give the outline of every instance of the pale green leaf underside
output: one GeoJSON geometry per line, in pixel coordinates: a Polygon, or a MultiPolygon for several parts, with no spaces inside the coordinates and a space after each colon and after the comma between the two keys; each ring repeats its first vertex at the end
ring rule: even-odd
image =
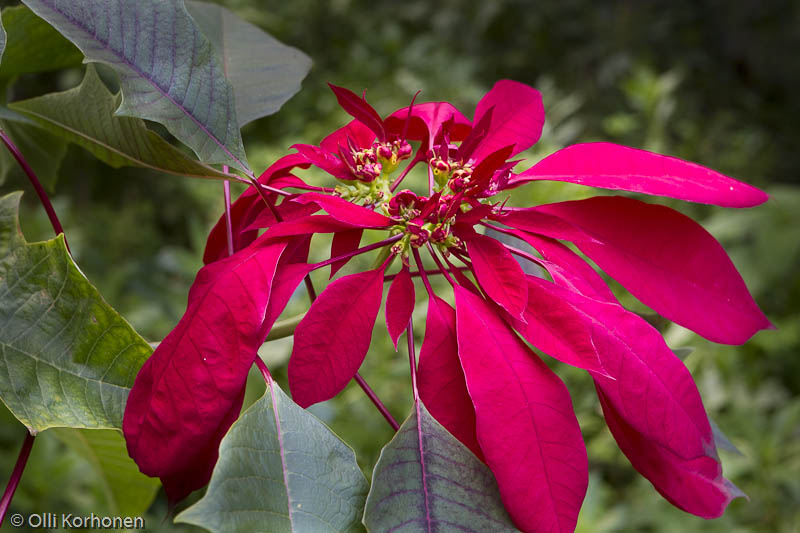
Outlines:
{"type": "Polygon", "coordinates": [[[102,298],[75,265],[65,248],[63,236],[47,241],[27,244],[19,230],[17,216],[20,193],[13,193],[0,198],[0,398],[14,415],[34,433],[51,427],[120,428],[128,393],[140,368],[153,350],[102,298]]]}
{"type": "Polygon", "coordinates": [[[218,460],[205,496],[195,504],[178,515],[175,521],[199,525],[213,532],[271,532],[321,532],[362,531],[360,521],[367,489],[367,483],[356,462],[354,452],[315,417],[295,404],[273,381],[265,395],[244,412],[221,442],[218,460]]]}
{"type": "Polygon", "coordinates": [[[226,79],[211,45],[188,14],[182,0],[23,0],[32,10],[51,24],[84,52],[87,61],[96,61],[110,65],[119,74],[123,98],[118,114],[143,118],[162,123],[177,138],[194,150],[202,161],[209,163],[231,163],[247,170],[235,109],[233,89],[226,79]]]}
{"type": "Polygon", "coordinates": [[[502,532],[517,531],[503,506],[495,479],[488,467],[434,419],[420,402],[418,416],[416,411],[406,420],[393,438],[383,449],[374,469],[371,488],[366,503],[364,523],[369,531],[417,532],[422,531],[502,532]]]}
{"type": "Polygon", "coordinates": [[[112,94],[99,78],[92,64],[87,66],[85,77],[79,86],[63,92],[49,94],[10,104],[10,108],[34,120],[48,131],[85,148],[98,158],[113,167],[136,166],[184,176],[226,178],[225,174],[189,157],[147,128],[143,119],[113,115],[121,96],[112,94]]]}
{"type": "Polygon", "coordinates": [[[6,48],[0,68],[0,77],[6,78],[22,74],[55,70],[72,66],[80,65],[83,56],[77,48],[62,36],[51,26],[24,6],[5,7],[2,11],[3,22],[7,32],[6,48]]]}
{"type": "Polygon", "coordinates": [[[116,516],[142,516],[150,506],[160,485],[157,479],[148,477],[140,472],[137,465],[128,455],[125,440],[118,430],[96,430],[59,428],[52,430],[58,438],[82,457],[88,461],[97,476],[108,504],[110,513],[116,516]]]}
{"type": "Polygon", "coordinates": [[[216,4],[188,0],[186,7],[205,35],[214,46],[227,78],[233,87],[236,105],[236,114],[240,127],[254,120],[277,112],[284,103],[299,91],[301,82],[311,67],[311,59],[298,49],[283,44],[256,26],[241,19],[227,9],[216,4]]]}

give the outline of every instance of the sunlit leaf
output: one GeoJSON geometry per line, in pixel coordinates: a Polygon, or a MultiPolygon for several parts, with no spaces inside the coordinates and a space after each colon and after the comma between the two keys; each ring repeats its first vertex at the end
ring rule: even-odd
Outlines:
{"type": "Polygon", "coordinates": [[[496,482],[490,470],[430,415],[422,403],[418,402],[417,407],[403,424],[394,437],[383,449],[375,467],[364,513],[364,523],[370,531],[438,531],[493,532],[517,531],[503,506],[496,482]]]}
{"type": "Polygon", "coordinates": [[[277,112],[284,103],[299,91],[301,81],[312,67],[310,58],[297,49],[283,44],[259,28],[239,18],[229,10],[219,5],[204,2],[190,1],[185,4],[189,12],[216,49],[226,77],[233,87],[235,96],[236,114],[240,127],[254,120],[277,112]]]}
{"type": "Polygon", "coordinates": [[[118,430],[95,430],[59,428],[52,430],[59,439],[89,462],[101,482],[100,486],[104,493],[111,512],[119,516],[142,516],[152,503],[160,484],[156,479],[150,478],[141,473],[133,460],[128,457],[124,439],[118,430]]]}
{"type": "Polygon", "coordinates": [[[13,193],[0,198],[0,386],[0,398],[15,416],[33,432],[52,427],[120,428],[126,400],[137,372],[152,350],[127,322],[106,303],[73,262],[65,247],[63,236],[47,241],[28,244],[18,229],[17,216],[20,193],[13,193]]]}
{"type": "Polygon", "coordinates": [[[175,521],[199,525],[213,532],[333,532],[361,530],[360,520],[367,489],[367,483],[356,462],[354,452],[315,417],[292,402],[271,379],[265,395],[248,409],[232,427],[220,445],[220,456],[205,496],[198,502],[178,515],[175,521]]]}
{"type": "Polygon", "coordinates": [[[160,122],[176,137],[193,149],[204,162],[213,163],[231,162],[242,168],[248,169],[236,118],[233,89],[226,79],[211,44],[203,35],[185,8],[182,0],[142,0],[135,2],[108,0],[63,1],[55,0],[25,0],[26,4],[82,50],[87,60],[109,64],[119,75],[124,98],[117,114],[139,117],[160,122]]]}
{"type": "Polygon", "coordinates": [[[224,178],[224,174],[215,169],[189,157],[152,131],[148,130],[143,119],[113,115],[123,97],[111,93],[101,81],[93,66],[89,64],[83,81],[78,87],[62,92],[54,93],[10,104],[9,107],[33,119],[50,132],[85,148],[98,158],[113,167],[130,166],[146,167],[168,173],[188,176],[224,178]]]}

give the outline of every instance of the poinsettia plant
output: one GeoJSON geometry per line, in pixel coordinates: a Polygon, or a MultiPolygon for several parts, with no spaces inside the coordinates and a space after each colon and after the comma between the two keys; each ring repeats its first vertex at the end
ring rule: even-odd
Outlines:
{"type": "Polygon", "coordinates": [[[129,452],[145,473],[160,477],[170,497],[178,501],[210,480],[221,440],[240,412],[247,372],[257,359],[256,351],[304,279],[314,302],[296,326],[288,373],[292,399],[303,408],[334,397],[355,377],[368,352],[387,281],[384,322],[395,346],[406,331],[416,409],[424,408],[492,471],[504,506],[517,528],[527,531],[572,531],[588,484],[587,455],[566,386],[531,347],[564,363],[584,369],[592,376],[609,429],[634,467],[673,505],[707,519],[719,516],[740,491],[723,476],[709,420],[689,371],[648,321],[623,307],[586,257],[657,313],[717,343],[741,344],[759,330],[771,327],[720,244],[698,224],[671,208],[617,195],[526,207],[510,207],[513,188],[549,179],[730,207],[752,207],[768,199],[762,191],[692,162],[604,142],[568,146],[520,173],[513,158],[539,140],[545,117],[540,93],[527,85],[503,79],[482,97],[471,120],[448,102],[414,103],[383,118],[362,96],[331,84],[339,103],[354,119],[315,145],[300,144],[268,168],[230,207],[210,233],[202,269],[190,291],[186,314],[143,366],[128,399],[123,426],[129,452]],[[329,266],[332,278],[352,257],[373,254],[373,268],[335,278],[317,296],[308,273],[329,266]],[[417,362],[410,321],[416,305],[415,277],[425,289],[427,320],[417,362]],[[316,234],[333,234],[329,260],[309,262],[309,252],[316,234]],[[314,165],[338,181],[334,187],[307,184],[300,172],[314,165]],[[538,255],[491,237],[500,233],[531,246],[538,255]],[[526,275],[517,258],[541,267],[546,275],[526,275]],[[449,288],[434,292],[430,277],[444,276],[449,288]],[[414,168],[423,168],[424,181],[411,184],[414,168]]]}
{"type": "MultiPolygon", "coordinates": [[[[311,63],[301,52],[284,46],[219,6],[192,1],[26,0],[25,5],[0,11],[9,26],[8,49],[0,68],[3,80],[33,71],[73,66],[80,60],[106,64],[105,78],[117,76],[120,92],[112,93],[93,64],[75,89],[11,103],[0,121],[0,138],[33,184],[59,237],[45,243],[27,243],[17,227],[18,193],[0,197],[0,343],[6,364],[0,371],[0,398],[29,431],[0,507],[2,523],[37,432],[56,427],[108,432],[101,437],[124,453],[114,460],[150,502],[156,485],[135,470],[160,479],[172,504],[208,484],[205,495],[175,519],[214,531],[374,531],[456,529],[468,531],[573,531],[588,487],[588,457],[568,390],[541,354],[589,372],[610,432],[633,465],[672,505],[703,518],[717,518],[741,492],[723,476],[715,436],[691,373],[646,318],[625,308],[606,282],[609,277],[658,314],[718,344],[743,344],[758,330],[771,327],[720,244],[695,221],[668,207],[617,194],[532,206],[520,205],[514,189],[548,180],[735,208],[753,207],[768,200],[763,191],[699,165],[646,151],[608,143],[578,144],[561,149],[526,169],[519,155],[539,141],[545,120],[542,98],[534,88],[511,80],[499,80],[478,102],[471,119],[448,102],[416,102],[383,116],[357,93],[331,84],[333,96],[353,120],[315,144],[297,144],[257,177],[247,163],[239,130],[247,122],[273,112],[296,91],[311,63]],[[59,220],[34,170],[14,141],[29,130],[78,144],[111,166],[139,166],[175,175],[224,179],[225,211],[209,234],[201,268],[190,290],[185,315],[154,351],[99,295],[72,260],[59,220]],[[354,379],[397,433],[384,447],[368,484],[351,449],[305,408],[336,396],[354,379]],[[396,350],[405,333],[413,410],[401,426],[358,372],[368,354],[382,303],[386,330],[396,350]],[[267,339],[294,335],[287,373],[291,399],[282,391],[257,351],[267,339]],[[265,395],[242,412],[247,375],[256,364],[266,383],[265,395]],[[312,303],[300,317],[282,316],[300,286],[312,303]],[[143,119],[158,122],[196,154],[194,159],[149,128],[143,119]],[[415,346],[414,313],[426,315],[423,342],[415,346]],[[229,179],[249,187],[231,204],[229,179]],[[330,274],[326,287],[315,286],[311,274],[323,269],[330,274]],[[61,47],[70,51],[62,55],[31,54],[61,47]],[[330,236],[330,254],[320,249],[321,235],[330,236]]],[[[7,37],[0,24],[0,56],[7,37]]]]}

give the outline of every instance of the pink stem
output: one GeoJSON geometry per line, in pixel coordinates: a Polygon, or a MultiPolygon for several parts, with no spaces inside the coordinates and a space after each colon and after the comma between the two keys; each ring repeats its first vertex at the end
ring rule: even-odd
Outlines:
{"type": "MultiPolygon", "coordinates": [[[[433,270],[425,270],[425,275],[430,276],[443,275],[442,271],[437,269],[433,270]]],[[[389,282],[393,280],[398,274],[385,275],[384,280],[385,282],[389,282]]],[[[410,273],[410,277],[421,277],[420,271],[414,271],[410,273]]],[[[459,267],[459,270],[468,270],[468,268],[464,267],[459,267]]]]}
{"type": "Polygon", "coordinates": [[[313,191],[331,194],[335,192],[335,188],[320,187],[308,185],[288,185],[287,188],[292,188],[304,190],[313,191]]]}
{"type": "MultiPolygon", "coordinates": [[[[504,243],[503,245],[512,253],[530,261],[541,267],[546,268],[540,259],[525,251],[504,243]]],[[[481,224],[486,227],[505,234],[518,238],[516,234],[511,230],[482,222],[481,224]]]]}
{"type": "Polygon", "coordinates": [[[362,247],[350,252],[329,259],[318,263],[314,263],[312,270],[316,270],[324,267],[341,260],[365,253],[375,249],[381,248],[393,243],[403,238],[404,234],[399,234],[378,242],[362,247]]]}
{"type": "Polygon", "coordinates": [[[64,234],[65,245],[68,251],[70,250],[64,231],[47,194],[34,172],[19,150],[3,129],[0,128],[0,138],[27,176],[35,190],[56,234],[64,234]]]}
{"type": "Polygon", "coordinates": [[[456,283],[450,276],[447,271],[447,270],[441,262],[432,246],[428,242],[428,248],[431,256],[437,265],[440,271],[445,277],[450,284],[454,287],[456,283]]]}
{"type": "MultiPolygon", "coordinates": [[[[234,255],[234,250],[232,230],[231,207],[230,182],[226,179],[223,183],[223,188],[225,208],[226,231],[228,256],[234,255]]],[[[226,174],[228,170],[227,165],[223,165],[223,170],[226,174]]]]}
{"type": "Polygon", "coordinates": [[[390,186],[390,191],[394,192],[413,167],[419,162],[423,161],[424,156],[420,156],[421,148],[420,148],[413,159],[411,160],[401,173],[390,186]]]}
{"type": "Polygon", "coordinates": [[[34,435],[26,431],[26,436],[10,479],[0,502],[0,526],[2,524],[12,499],[21,479],[24,470],[34,442],[34,435]]]}
{"type": "Polygon", "coordinates": [[[415,346],[413,332],[413,322],[410,318],[406,330],[408,346],[408,350],[410,369],[412,388],[413,395],[415,402],[419,401],[419,396],[417,384],[416,362],[415,346]]]}
{"type": "Polygon", "coordinates": [[[272,380],[270,373],[267,366],[258,354],[255,359],[255,363],[264,378],[265,381],[268,386],[272,380]]]}
{"type": "Polygon", "coordinates": [[[395,431],[399,430],[399,425],[388,410],[360,374],[356,372],[354,379],[370,399],[393,429],[395,431]]]}
{"type": "MultiPolygon", "coordinates": [[[[424,270],[423,264],[418,249],[413,248],[413,253],[418,270],[430,300],[434,295],[429,280],[427,276],[428,272],[424,270]]],[[[439,271],[433,271],[437,274],[443,273],[440,269],[439,271]]]]}

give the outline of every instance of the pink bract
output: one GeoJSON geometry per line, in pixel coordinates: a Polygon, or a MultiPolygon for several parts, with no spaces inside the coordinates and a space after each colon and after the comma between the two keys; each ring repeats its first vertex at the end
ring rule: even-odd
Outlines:
{"type": "Polygon", "coordinates": [[[622,196],[607,196],[528,207],[509,207],[509,190],[546,179],[731,207],[754,207],[768,198],[762,191],[699,165],[663,155],[607,143],[578,144],[559,151],[518,174],[512,157],[530,147],[540,137],[545,116],[539,92],[521,83],[502,79],[479,101],[472,121],[448,102],[413,103],[383,119],[362,95],[331,85],[341,106],[355,119],[315,145],[303,144],[274,163],[258,180],[271,189],[248,190],[231,206],[234,256],[228,257],[224,218],[212,229],[204,258],[206,263],[190,292],[187,313],[144,366],[130,395],[123,423],[129,451],[144,472],[161,477],[173,501],[207,482],[221,438],[239,413],[245,377],[262,342],[302,281],[314,270],[329,266],[332,279],[297,326],[288,371],[293,400],[304,407],[332,398],[354,377],[368,352],[386,281],[393,278],[386,300],[385,322],[395,348],[415,309],[415,278],[424,284],[427,295],[427,319],[416,378],[419,396],[433,416],[494,472],[505,507],[522,531],[573,531],[587,486],[587,456],[567,388],[525,341],[555,359],[586,370],[593,379],[609,429],[632,464],[667,499],[682,510],[707,518],[719,516],[740,492],[723,475],[709,421],[691,374],[650,324],[621,305],[601,275],[573,246],[655,312],[717,343],[740,344],[770,325],[720,244],[698,224],[673,209],[622,196]],[[317,234],[333,234],[329,260],[309,263],[309,248],[317,234]],[[315,165],[339,182],[311,186],[293,173],[315,165]],[[404,183],[413,167],[422,164],[426,182],[415,189],[404,183]],[[531,277],[517,261],[542,267],[549,277],[531,277]],[[510,244],[483,233],[486,226],[516,241],[510,244]],[[372,267],[350,259],[373,251],[372,267]],[[448,284],[431,284],[432,276],[441,276],[448,284]],[[401,267],[390,274],[395,259],[401,267]]]}

